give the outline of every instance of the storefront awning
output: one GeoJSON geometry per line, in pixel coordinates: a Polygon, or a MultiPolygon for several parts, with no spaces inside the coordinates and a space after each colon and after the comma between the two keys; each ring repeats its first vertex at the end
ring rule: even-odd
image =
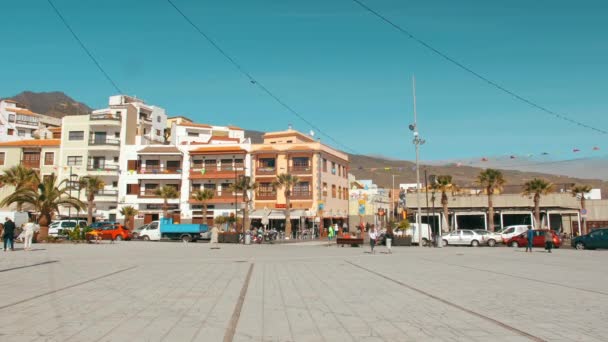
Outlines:
{"type": "MultiPolygon", "coordinates": [[[[268,216],[269,219],[285,219],[285,211],[282,209],[273,209],[269,211],[268,216]]],[[[301,217],[306,217],[306,210],[296,209],[292,209],[290,213],[290,219],[298,219],[301,217]]],[[[249,217],[253,219],[262,219],[265,214],[263,209],[257,209],[250,213],[249,217]]]]}

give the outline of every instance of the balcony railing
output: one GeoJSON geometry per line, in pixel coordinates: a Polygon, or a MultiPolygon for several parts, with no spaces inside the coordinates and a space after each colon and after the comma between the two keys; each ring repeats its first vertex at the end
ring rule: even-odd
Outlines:
{"type": "Polygon", "coordinates": [[[276,200],[277,196],[277,194],[275,193],[257,193],[255,199],[258,200],[276,200]]]}
{"type": "Polygon", "coordinates": [[[312,192],[308,191],[296,191],[298,192],[293,191],[291,195],[291,199],[312,199],[312,192]]]}
{"type": "Polygon", "coordinates": [[[275,175],[276,173],[276,167],[260,167],[256,169],[256,175],[275,175]]]}
{"type": "Polygon", "coordinates": [[[118,165],[100,164],[88,164],[87,166],[87,170],[90,171],[117,171],[119,170],[119,166],[118,165]]]}
{"type": "Polygon", "coordinates": [[[91,114],[90,116],[90,120],[114,120],[119,121],[121,120],[121,116],[120,115],[107,113],[108,114],[91,114]]]}
{"type": "Polygon", "coordinates": [[[111,145],[115,146],[119,146],[120,144],[120,139],[110,138],[99,138],[91,137],[89,140],[89,145],[96,146],[111,145]]]}
{"type": "Polygon", "coordinates": [[[191,176],[195,176],[211,174],[222,174],[226,175],[243,174],[245,169],[243,164],[239,164],[233,166],[229,165],[216,166],[206,167],[202,167],[199,163],[192,166],[190,172],[191,176]]]}
{"type": "Polygon", "coordinates": [[[289,167],[289,172],[293,174],[305,174],[312,173],[312,167],[308,165],[295,165],[297,166],[293,166],[289,167]]]}
{"type": "Polygon", "coordinates": [[[144,166],[146,167],[141,167],[138,169],[138,173],[143,174],[179,174],[182,172],[181,167],[174,167],[148,166],[144,166]]]}
{"type": "MultiPolygon", "coordinates": [[[[139,197],[146,197],[161,198],[161,196],[158,196],[156,192],[157,192],[157,189],[146,189],[148,190],[144,190],[140,191],[140,193],[139,197]]],[[[177,191],[177,197],[174,199],[179,199],[180,195],[180,191],[177,191]]]]}
{"type": "Polygon", "coordinates": [[[103,189],[105,190],[99,190],[95,192],[95,196],[118,196],[118,190],[107,190],[103,189]]]}
{"type": "Polygon", "coordinates": [[[22,120],[16,120],[16,124],[26,125],[36,127],[38,126],[38,122],[36,121],[37,122],[22,120]]]}
{"type": "Polygon", "coordinates": [[[21,164],[26,167],[31,168],[39,168],[40,166],[40,160],[21,160],[21,164]]]}

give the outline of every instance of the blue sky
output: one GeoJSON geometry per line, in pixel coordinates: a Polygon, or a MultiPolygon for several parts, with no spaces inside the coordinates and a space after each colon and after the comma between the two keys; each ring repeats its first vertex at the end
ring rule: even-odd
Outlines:
{"type": "MultiPolygon", "coordinates": [[[[566,160],[574,147],[583,150],[576,157],[589,154],[594,145],[608,151],[606,136],[553,118],[494,89],[416,44],[350,1],[246,0],[204,1],[174,0],[177,5],[262,83],[323,130],[358,152],[413,160],[414,151],[407,125],[412,121],[411,75],[416,75],[419,127],[427,142],[422,148],[421,159],[438,160],[560,151],[566,160]]],[[[506,87],[560,113],[608,131],[608,47],[604,40],[608,33],[608,3],[600,1],[435,1],[366,0],[366,3],[437,48],[506,87]]],[[[68,21],[123,91],[167,109],[170,115],[186,115],[200,122],[238,125],[245,128],[268,131],[285,129],[289,123],[305,133],[311,129],[251,84],[191,28],[165,0],[135,1],[114,0],[96,1],[53,0],[68,21]]],[[[59,90],[95,108],[103,107],[114,91],[66,30],[45,0],[3,1],[2,31],[6,50],[0,53],[0,96],[11,96],[23,90],[44,91],[59,90]]]]}

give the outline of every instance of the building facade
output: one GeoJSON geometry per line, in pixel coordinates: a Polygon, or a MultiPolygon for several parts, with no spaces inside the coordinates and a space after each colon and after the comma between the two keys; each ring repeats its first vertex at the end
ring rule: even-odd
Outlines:
{"type": "Polygon", "coordinates": [[[372,180],[358,180],[351,174],[349,178],[350,189],[349,194],[349,221],[353,224],[373,224],[377,226],[384,226],[386,222],[390,219],[391,204],[390,197],[390,189],[379,188],[372,180]]]}
{"type": "Polygon", "coordinates": [[[0,141],[13,141],[39,138],[44,139],[51,138],[49,128],[53,127],[57,127],[61,124],[61,120],[59,119],[35,113],[31,111],[14,100],[0,100],[0,141]]]}

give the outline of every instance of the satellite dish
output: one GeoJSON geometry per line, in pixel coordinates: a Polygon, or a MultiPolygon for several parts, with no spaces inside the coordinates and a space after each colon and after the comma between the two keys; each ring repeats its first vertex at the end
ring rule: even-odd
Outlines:
{"type": "Polygon", "coordinates": [[[309,135],[313,137],[314,137],[315,133],[313,130],[310,130],[309,135]]]}

